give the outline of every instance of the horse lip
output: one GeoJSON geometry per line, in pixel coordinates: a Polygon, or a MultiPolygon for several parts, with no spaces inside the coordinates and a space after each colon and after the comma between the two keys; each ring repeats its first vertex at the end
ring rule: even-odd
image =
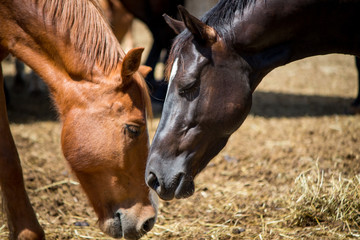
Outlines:
{"type": "Polygon", "coordinates": [[[114,238],[122,238],[123,236],[122,226],[120,217],[115,214],[116,215],[112,218],[105,220],[100,226],[101,230],[108,235],[114,238]]]}
{"type": "Polygon", "coordinates": [[[122,221],[124,221],[124,216],[119,212],[121,211],[116,211],[113,218],[111,218],[106,221],[104,225],[106,226],[105,229],[102,229],[106,234],[113,238],[119,239],[117,238],[123,238],[127,240],[135,240],[140,239],[144,234],[145,236],[145,232],[131,233],[126,233],[123,228],[122,221]]]}
{"type": "Polygon", "coordinates": [[[167,191],[163,191],[164,188],[163,187],[159,187],[161,188],[157,191],[156,191],[158,195],[161,199],[165,201],[169,201],[173,199],[174,197],[174,192],[167,191]]]}
{"type": "Polygon", "coordinates": [[[187,198],[193,195],[194,193],[195,187],[194,182],[193,180],[189,180],[184,174],[181,178],[181,179],[178,186],[175,191],[175,197],[176,199],[187,198]]]}

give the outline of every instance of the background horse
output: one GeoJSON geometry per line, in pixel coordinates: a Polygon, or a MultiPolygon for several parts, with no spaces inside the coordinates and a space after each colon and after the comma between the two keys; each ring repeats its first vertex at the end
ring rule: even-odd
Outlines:
{"type": "Polygon", "coordinates": [[[194,178],[225,145],[233,132],[242,124],[250,110],[253,93],[263,77],[276,67],[310,56],[333,53],[342,53],[360,56],[360,33],[353,28],[360,26],[360,17],[357,13],[360,8],[360,1],[305,1],[301,0],[285,1],[281,0],[263,1],[230,1],[222,0],[200,20],[192,16],[183,8],[179,7],[183,22],[177,21],[167,17],[167,22],[178,33],[182,32],[175,41],[170,54],[168,67],[169,87],[161,119],[151,147],[147,165],[146,176],[147,182],[158,194],[162,199],[183,198],[190,196],[194,190],[194,178]]]}
{"type": "MultiPolygon", "coordinates": [[[[61,145],[65,157],[80,182],[92,205],[99,219],[100,228],[112,237],[138,238],[154,226],[156,215],[156,207],[144,181],[145,163],[148,151],[148,137],[146,121],[146,109],[151,113],[150,99],[142,76],[150,70],[139,65],[143,48],[133,49],[125,55],[101,12],[97,2],[89,0],[73,1],[20,0],[10,1],[0,2],[0,59],[3,60],[10,52],[35,70],[48,85],[62,123],[61,145]]],[[[20,161],[9,126],[6,109],[3,85],[3,78],[1,72],[0,107],[0,184],[7,214],[11,239],[42,239],[44,234],[32,208],[25,190],[20,161]]]]}
{"type": "MultiPolygon", "coordinates": [[[[128,38],[131,43],[132,41],[131,27],[133,22],[134,16],[126,10],[120,0],[99,0],[100,5],[104,12],[113,30],[114,34],[120,43],[124,38],[128,38]]],[[[124,47],[123,44],[122,47],[124,47]]]]}
{"type": "MultiPolygon", "coordinates": [[[[155,69],[157,62],[164,62],[166,60],[171,46],[172,40],[176,35],[165,22],[162,16],[165,12],[172,16],[177,16],[177,7],[179,4],[183,5],[185,0],[143,0],[139,1],[121,0],[121,1],[127,10],[147,25],[153,37],[153,43],[149,54],[145,63],[145,65],[149,66],[153,69],[155,69]],[[161,59],[161,53],[164,49],[166,53],[164,59],[161,59]]],[[[151,96],[153,100],[162,102],[165,97],[167,86],[164,81],[156,81],[153,70],[147,77],[146,80],[151,91],[151,96]]]]}

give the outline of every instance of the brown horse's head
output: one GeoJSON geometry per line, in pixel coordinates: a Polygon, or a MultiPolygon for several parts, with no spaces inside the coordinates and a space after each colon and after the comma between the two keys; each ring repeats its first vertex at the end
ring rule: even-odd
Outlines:
{"type": "Polygon", "coordinates": [[[62,135],[62,146],[64,155],[79,180],[98,216],[101,229],[112,237],[123,237],[129,239],[137,239],[152,228],[155,222],[157,210],[156,205],[149,189],[145,184],[144,177],[149,144],[146,117],[146,107],[151,108],[142,73],[143,68],[140,64],[142,48],[130,50],[117,68],[116,72],[96,83],[88,81],[79,81],[80,87],[74,88],[69,86],[68,91],[58,98],[67,100],[57,100],[60,109],[63,124],[62,135]]]}
{"type": "Polygon", "coordinates": [[[180,7],[183,23],[166,17],[167,22],[176,32],[183,32],[175,39],[169,58],[168,68],[170,73],[168,91],[165,101],[162,116],[151,146],[147,164],[146,177],[148,185],[154,189],[162,199],[169,200],[175,198],[184,198],[192,195],[194,188],[194,178],[225,145],[229,137],[241,124],[250,110],[252,94],[248,81],[250,69],[247,63],[225,44],[225,42],[214,29],[192,16],[184,9],[180,7]]]}

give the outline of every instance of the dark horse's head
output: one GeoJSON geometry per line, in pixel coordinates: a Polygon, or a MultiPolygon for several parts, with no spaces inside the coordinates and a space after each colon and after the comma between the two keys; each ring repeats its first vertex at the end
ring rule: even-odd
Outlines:
{"type": "Polygon", "coordinates": [[[182,32],[175,40],[169,57],[168,70],[169,85],[161,119],[151,147],[146,170],[146,183],[155,190],[162,199],[169,200],[175,198],[186,198],[194,193],[194,178],[225,145],[231,135],[243,122],[251,107],[252,92],[248,81],[251,70],[249,65],[230,47],[226,43],[222,36],[213,28],[189,14],[184,8],[179,7],[183,21],[177,21],[165,16],[166,21],[176,32],[182,32]]]}

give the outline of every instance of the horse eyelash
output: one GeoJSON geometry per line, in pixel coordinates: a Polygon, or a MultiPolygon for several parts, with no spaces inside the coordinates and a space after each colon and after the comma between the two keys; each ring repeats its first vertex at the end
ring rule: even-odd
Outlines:
{"type": "Polygon", "coordinates": [[[179,94],[183,97],[190,101],[195,99],[198,93],[197,91],[198,91],[200,86],[199,81],[201,80],[197,79],[196,81],[189,86],[179,90],[179,94]]]}
{"type": "Polygon", "coordinates": [[[192,91],[196,86],[198,81],[197,78],[195,81],[180,89],[179,92],[180,95],[185,94],[192,91]]]}
{"type": "Polygon", "coordinates": [[[129,137],[134,138],[139,136],[141,132],[139,128],[136,126],[128,124],[125,124],[124,130],[124,134],[127,135],[129,135],[129,137]]]}
{"type": "MultiPolygon", "coordinates": [[[[194,81],[193,81],[189,84],[179,89],[179,94],[182,96],[186,96],[184,95],[190,94],[195,91],[200,87],[200,81],[202,70],[197,73],[194,81]]],[[[192,100],[195,98],[191,97],[191,101],[192,100]]]]}

